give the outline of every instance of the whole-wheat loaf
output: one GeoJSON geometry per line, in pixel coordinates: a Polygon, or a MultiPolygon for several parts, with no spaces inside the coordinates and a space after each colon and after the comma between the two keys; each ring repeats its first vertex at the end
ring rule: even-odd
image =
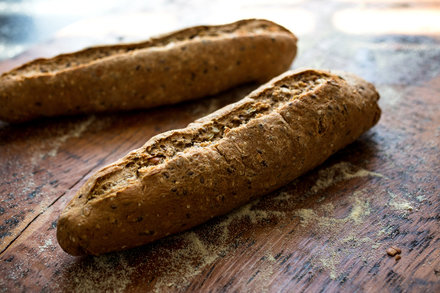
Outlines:
{"type": "Polygon", "coordinates": [[[378,121],[381,113],[377,103],[379,96],[373,85],[353,75],[343,73],[336,75],[328,72],[308,69],[287,73],[269,82],[242,99],[190,124],[186,128],[166,132],[152,138],[143,146],[93,175],[78,192],[60,216],[57,227],[57,238],[62,248],[72,255],[99,254],[139,246],[176,232],[183,231],[219,215],[224,214],[252,199],[275,190],[320,164],[337,151],[354,141],[378,121]]]}
{"type": "Polygon", "coordinates": [[[12,122],[21,122],[40,117],[137,109],[175,103],[214,94],[242,83],[255,81],[264,82],[288,69],[296,54],[296,37],[286,29],[268,20],[251,19],[218,26],[197,26],[172,33],[140,43],[95,47],[49,59],[37,59],[2,75],[0,79],[0,120],[12,122]]]}

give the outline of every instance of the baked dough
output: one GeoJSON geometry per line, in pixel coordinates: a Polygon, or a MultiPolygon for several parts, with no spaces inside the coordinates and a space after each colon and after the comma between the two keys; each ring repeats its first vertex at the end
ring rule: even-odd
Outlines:
{"type": "Polygon", "coordinates": [[[191,228],[216,216],[224,214],[255,198],[275,190],[322,163],[330,156],[355,140],[363,133],[377,123],[381,112],[377,104],[379,96],[373,85],[353,75],[344,73],[334,74],[324,71],[308,69],[288,72],[264,85],[244,98],[188,125],[185,129],[169,131],[151,138],[145,145],[99,171],[88,180],[61,214],[57,227],[57,237],[60,245],[67,252],[73,255],[91,254],[96,255],[142,245],[171,234],[191,228]]]}
{"type": "Polygon", "coordinates": [[[218,26],[201,26],[189,28],[141,43],[96,47],[73,53],[58,56],[51,59],[38,59],[4,74],[0,78],[0,120],[11,122],[21,122],[41,117],[127,110],[146,108],[167,104],[171,104],[215,94],[239,84],[255,81],[262,83],[288,69],[297,52],[296,37],[286,29],[268,20],[251,19],[218,26]]]}

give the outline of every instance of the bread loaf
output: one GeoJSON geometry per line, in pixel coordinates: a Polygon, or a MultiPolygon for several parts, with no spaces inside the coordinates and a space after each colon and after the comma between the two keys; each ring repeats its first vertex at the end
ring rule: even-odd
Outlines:
{"type": "Polygon", "coordinates": [[[64,250],[73,255],[91,254],[95,255],[142,245],[171,234],[191,228],[216,216],[224,214],[254,198],[261,196],[275,190],[320,164],[337,151],[354,141],[378,121],[381,113],[377,103],[379,96],[373,85],[353,75],[343,73],[336,75],[323,71],[309,69],[287,73],[269,82],[236,103],[227,106],[178,130],[169,131],[151,138],[145,145],[93,175],[78,192],[62,213],[58,221],[57,234],[59,243],[64,250]]]}
{"type": "Polygon", "coordinates": [[[286,29],[272,22],[265,20],[251,19],[220,26],[201,26],[189,28],[141,43],[96,47],[73,53],[58,56],[51,59],[38,59],[4,74],[0,78],[0,120],[12,122],[21,122],[38,117],[136,109],[175,103],[214,94],[240,84],[253,81],[264,82],[288,69],[296,54],[296,37],[286,29]]]}

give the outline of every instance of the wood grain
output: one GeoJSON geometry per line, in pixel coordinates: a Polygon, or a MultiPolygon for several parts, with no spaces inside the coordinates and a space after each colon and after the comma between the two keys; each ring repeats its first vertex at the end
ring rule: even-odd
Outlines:
{"type": "MultiPolygon", "coordinates": [[[[0,124],[0,292],[30,291],[121,292],[303,292],[440,292],[440,66],[440,35],[377,35],[352,35],[337,30],[332,24],[331,17],[336,12],[357,4],[334,1],[320,10],[321,1],[310,1],[293,5],[277,4],[275,11],[302,9],[313,11],[316,20],[314,33],[301,36],[299,41],[300,53],[293,67],[307,66],[351,71],[375,83],[381,95],[382,117],[379,124],[354,143],[332,156],[326,163],[279,190],[232,212],[188,231],[139,248],[98,257],[73,257],[63,252],[56,242],[55,232],[58,215],[83,182],[95,171],[141,145],[152,136],[167,130],[183,127],[195,119],[239,99],[257,85],[248,85],[220,95],[188,103],[146,111],[42,120],[20,125],[0,124]],[[402,250],[399,261],[385,253],[390,246],[397,246],[402,250]]],[[[38,50],[26,53],[30,57],[44,50],[44,43],[38,50]]],[[[406,2],[409,10],[418,7],[416,2],[406,2]]],[[[423,7],[438,9],[438,5],[424,3],[423,7]]],[[[14,61],[6,61],[0,68],[10,67],[14,61]]],[[[196,14],[206,17],[200,7],[196,14]]]]}

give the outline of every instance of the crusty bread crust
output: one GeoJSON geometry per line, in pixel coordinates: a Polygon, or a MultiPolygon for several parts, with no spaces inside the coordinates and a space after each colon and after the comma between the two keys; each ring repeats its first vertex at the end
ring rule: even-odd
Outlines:
{"type": "Polygon", "coordinates": [[[165,104],[170,104],[214,94],[240,84],[253,81],[264,82],[288,69],[296,54],[296,37],[286,29],[268,20],[251,19],[218,26],[201,26],[189,28],[140,43],[95,47],[70,54],[65,54],[49,59],[37,59],[0,76],[0,120],[12,122],[22,122],[39,117],[147,108],[165,104]]]}
{"type": "Polygon", "coordinates": [[[331,155],[356,139],[380,120],[380,110],[377,103],[379,96],[373,85],[355,76],[347,74],[334,75],[328,72],[309,69],[286,73],[264,85],[243,99],[194,122],[183,129],[166,132],[152,138],[142,147],[129,153],[123,158],[99,171],[88,180],[60,216],[57,228],[57,237],[62,249],[73,255],[91,254],[95,255],[142,245],[173,233],[185,230],[231,210],[254,198],[275,190],[325,161],[331,155]]]}

